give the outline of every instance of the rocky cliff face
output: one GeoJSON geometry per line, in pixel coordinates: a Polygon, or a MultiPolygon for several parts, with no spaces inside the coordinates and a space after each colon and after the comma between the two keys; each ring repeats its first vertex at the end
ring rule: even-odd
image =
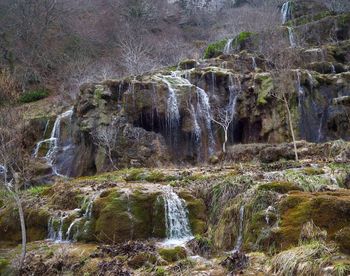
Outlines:
{"type": "MultiPolygon", "coordinates": [[[[221,126],[213,121],[224,111],[232,121],[229,126],[228,135],[229,144],[262,142],[275,143],[290,141],[291,137],[284,103],[271,95],[281,89],[275,77],[276,73],[275,65],[268,61],[264,56],[257,54],[259,43],[267,37],[263,34],[242,33],[234,39],[214,44],[208,47],[211,58],[202,60],[187,60],[179,63],[177,68],[167,68],[144,75],[83,85],[74,107],[70,128],[71,136],[71,148],[68,160],[61,171],[68,175],[75,176],[92,174],[110,169],[114,167],[143,166],[153,167],[161,164],[176,163],[203,163],[220,154],[224,135],[221,126]]],[[[298,139],[315,142],[350,138],[349,104],[350,90],[349,54],[350,50],[349,14],[334,14],[324,6],[313,2],[296,1],[287,5],[286,22],[282,29],[286,34],[285,39],[287,44],[297,48],[302,60],[289,70],[288,103],[292,113],[293,125],[298,139]]]]}

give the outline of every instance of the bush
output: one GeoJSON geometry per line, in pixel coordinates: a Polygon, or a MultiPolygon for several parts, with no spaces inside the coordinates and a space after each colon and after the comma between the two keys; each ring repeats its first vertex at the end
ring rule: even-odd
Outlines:
{"type": "Polygon", "coordinates": [[[22,103],[28,103],[40,100],[41,99],[46,98],[49,94],[47,90],[45,89],[37,89],[39,90],[35,90],[29,91],[27,92],[22,95],[21,94],[20,101],[22,103]]]}
{"type": "Polygon", "coordinates": [[[227,42],[227,39],[222,39],[224,40],[217,41],[211,44],[209,44],[205,51],[204,56],[204,58],[211,58],[216,57],[223,53],[223,51],[227,42]]]}

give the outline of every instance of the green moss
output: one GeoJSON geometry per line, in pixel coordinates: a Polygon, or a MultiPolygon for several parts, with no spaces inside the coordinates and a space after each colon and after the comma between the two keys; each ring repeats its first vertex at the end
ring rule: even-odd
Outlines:
{"type": "Polygon", "coordinates": [[[2,258],[0,258],[0,275],[7,275],[5,274],[7,269],[10,264],[9,260],[2,258]]]}
{"type": "Polygon", "coordinates": [[[142,169],[137,168],[133,168],[128,170],[124,177],[124,180],[128,182],[131,181],[140,181],[144,179],[145,175],[145,171],[142,169]]]}
{"type": "Polygon", "coordinates": [[[98,239],[108,242],[123,242],[132,239],[146,239],[152,237],[165,238],[165,224],[164,203],[160,198],[158,193],[144,193],[137,191],[135,191],[130,194],[125,194],[114,190],[96,200],[93,209],[93,216],[96,220],[95,234],[98,239]]]}
{"type": "Polygon", "coordinates": [[[251,32],[242,32],[238,34],[234,39],[232,43],[232,47],[234,48],[238,48],[239,46],[245,42],[255,34],[251,32]]]}
{"type": "Polygon", "coordinates": [[[274,88],[273,80],[271,76],[269,75],[265,75],[261,74],[256,76],[256,80],[260,83],[260,86],[258,92],[257,104],[260,105],[264,105],[267,103],[267,99],[266,99],[270,93],[271,93],[274,88]]]}
{"type": "Polygon", "coordinates": [[[22,95],[21,95],[20,99],[19,99],[21,103],[28,103],[40,100],[46,98],[49,94],[48,90],[47,90],[43,88],[42,89],[34,90],[26,92],[22,95]]]}
{"type": "Polygon", "coordinates": [[[202,199],[198,199],[194,197],[188,193],[181,193],[180,196],[181,197],[185,200],[187,208],[189,212],[189,220],[191,228],[193,234],[201,234],[205,233],[207,227],[206,226],[207,215],[206,214],[206,207],[202,199]]]}
{"type": "Polygon", "coordinates": [[[208,46],[205,51],[204,56],[205,59],[212,58],[216,57],[222,54],[226,44],[228,40],[226,39],[222,39],[224,40],[220,40],[208,45],[208,46]]]}
{"type": "Polygon", "coordinates": [[[169,262],[174,262],[178,261],[187,257],[187,254],[185,248],[178,246],[174,248],[163,248],[158,251],[159,255],[165,260],[169,262]]]}
{"type": "Polygon", "coordinates": [[[334,240],[336,232],[350,224],[350,217],[347,215],[350,211],[350,194],[347,190],[346,192],[340,192],[318,193],[313,194],[298,192],[291,194],[281,202],[279,207],[281,215],[280,227],[276,238],[280,244],[282,248],[297,244],[298,242],[301,229],[304,224],[311,220],[320,228],[327,231],[329,239],[334,240]]]}
{"type": "MultiPolygon", "coordinates": [[[[24,207],[24,212],[27,234],[27,241],[33,241],[45,239],[47,235],[47,224],[49,216],[47,210],[40,208],[36,206],[30,208],[24,207]]],[[[9,205],[0,211],[0,240],[15,243],[21,242],[21,230],[19,221],[19,217],[17,208],[13,205],[9,205]]]]}
{"type": "Polygon", "coordinates": [[[287,193],[293,190],[302,190],[301,188],[294,184],[286,181],[276,181],[269,183],[260,185],[258,188],[258,189],[263,190],[265,190],[277,192],[283,194],[287,193]]]}
{"type": "Polygon", "coordinates": [[[296,18],[296,19],[289,21],[284,25],[291,26],[295,26],[304,25],[314,21],[317,21],[327,17],[330,16],[335,15],[330,11],[324,11],[317,14],[312,15],[308,15],[296,18]]]}

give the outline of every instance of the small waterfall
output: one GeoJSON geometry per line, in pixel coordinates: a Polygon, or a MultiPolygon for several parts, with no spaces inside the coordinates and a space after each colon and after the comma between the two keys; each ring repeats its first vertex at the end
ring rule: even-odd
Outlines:
{"type": "Polygon", "coordinates": [[[269,206],[265,211],[265,220],[267,225],[269,225],[270,221],[270,214],[275,211],[275,208],[273,206],[269,206]]]}
{"type": "Polygon", "coordinates": [[[192,118],[194,126],[194,131],[193,131],[196,143],[197,144],[199,144],[201,137],[201,129],[198,123],[197,116],[198,113],[195,110],[193,104],[190,105],[192,118]]]}
{"type": "Polygon", "coordinates": [[[296,38],[295,40],[294,32],[292,27],[288,26],[287,28],[288,30],[289,38],[290,46],[293,48],[297,47],[296,38]]]}
{"type": "Polygon", "coordinates": [[[334,64],[331,64],[331,72],[332,74],[336,74],[336,70],[334,64]]]}
{"type": "Polygon", "coordinates": [[[64,241],[64,237],[63,228],[64,221],[66,217],[62,214],[59,218],[50,217],[49,221],[48,222],[48,239],[59,243],[64,241]]]}
{"type": "Polygon", "coordinates": [[[287,2],[282,5],[281,12],[282,20],[282,24],[285,24],[287,21],[292,19],[292,17],[291,2],[289,1],[287,2]]]}
{"type": "Polygon", "coordinates": [[[165,243],[175,243],[173,244],[184,242],[188,240],[192,237],[192,233],[190,227],[188,217],[188,211],[185,203],[173,190],[171,186],[165,186],[164,191],[165,215],[166,226],[167,242],[165,243]]]}
{"type": "Polygon", "coordinates": [[[44,158],[46,159],[48,164],[52,167],[53,173],[54,175],[63,176],[59,172],[59,168],[57,167],[56,160],[57,155],[59,151],[63,155],[71,149],[71,145],[64,145],[60,144],[61,128],[61,121],[64,119],[69,119],[70,122],[73,113],[73,109],[71,109],[57,116],[51,134],[50,138],[39,141],[36,146],[34,150],[33,156],[37,159],[41,146],[44,144],[48,144],[49,148],[44,158]]]}
{"type": "Polygon", "coordinates": [[[243,204],[240,208],[239,213],[239,230],[238,235],[235,246],[233,251],[240,251],[241,247],[242,247],[243,239],[243,235],[244,217],[245,207],[243,204]]]}
{"type": "Polygon", "coordinates": [[[252,57],[252,64],[253,70],[256,70],[257,68],[256,58],[253,56],[252,57]]]}
{"type": "Polygon", "coordinates": [[[208,138],[208,148],[209,156],[213,154],[215,150],[215,142],[213,134],[211,119],[212,117],[210,104],[208,95],[207,94],[204,90],[198,87],[197,86],[196,91],[198,100],[197,102],[198,106],[197,109],[197,113],[199,117],[203,119],[206,127],[208,138]]]}
{"type": "Polygon", "coordinates": [[[66,233],[66,239],[69,241],[75,240],[74,235],[72,237],[72,232],[73,228],[77,223],[81,221],[82,218],[76,218],[69,226],[66,233]]]}
{"type": "Polygon", "coordinates": [[[228,54],[230,53],[232,49],[232,45],[233,39],[228,39],[223,51],[224,54],[228,54]]]}

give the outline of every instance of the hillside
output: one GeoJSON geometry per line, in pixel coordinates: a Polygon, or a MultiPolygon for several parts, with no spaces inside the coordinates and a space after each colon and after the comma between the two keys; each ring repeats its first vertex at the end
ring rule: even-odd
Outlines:
{"type": "MultiPolygon", "coordinates": [[[[45,89],[4,95],[0,111],[0,173],[2,177],[0,191],[0,275],[302,275],[350,275],[350,10],[345,1],[316,1],[294,0],[288,2],[272,1],[264,5],[257,1],[233,1],[228,8],[226,1],[199,3],[195,10],[213,15],[218,10],[242,16],[232,20],[237,27],[260,8],[263,20],[256,17],[261,26],[243,24],[230,34],[217,35],[214,30],[229,29],[222,21],[206,29],[215,38],[191,54],[188,46],[182,49],[186,58],[172,66],[167,62],[137,70],[110,71],[104,79],[90,78],[80,86],[75,95],[54,95],[50,89],[57,89],[61,76],[54,81],[52,74],[38,85],[32,83],[27,87],[38,87],[45,83],[45,89]],[[27,251],[24,257],[22,244],[26,238],[27,251]],[[278,24],[274,23],[277,11],[278,24]]],[[[195,36],[203,26],[194,24],[183,14],[180,25],[187,29],[186,34],[195,36]]],[[[159,27],[163,31],[170,21],[178,23],[180,11],[168,8],[168,17],[159,27]]],[[[177,1],[168,5],[182,6],[177,1]]],[[[17,91],[15,86],[5,91],[17,91]]]]}

